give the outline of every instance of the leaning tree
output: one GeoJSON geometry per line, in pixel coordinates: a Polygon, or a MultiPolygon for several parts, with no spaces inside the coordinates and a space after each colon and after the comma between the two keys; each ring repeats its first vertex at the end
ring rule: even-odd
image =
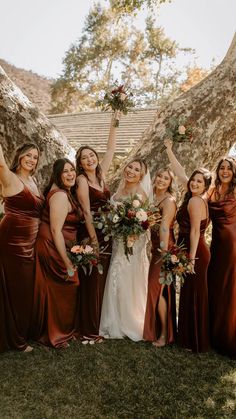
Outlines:
{"type": "Polygon", "coordinates": [[[58,158],[64,156],[69,156],[74,151],[68,144],[66,139],[38,109],[35,105],[31,103],[28,99],[14,83],[9,78],[0,66],[0,142],[7,160],[10,161],[14,152],[17,147],[25,142],[33,142],[37,144],[42,152],[42,156],[40,160],[39,173],[39,182],[44,183],[48,178],[52,163],[58,158]]]}
{"type": "MultiPolygon", "coordinates": [[[[201,166],[212,169],[215,165],[220,156],[227,154],[232,146],[236,141],[236,33],[231,45],[224,60],[215,69],[210,75],[171,103],[160,109],[157,113],[153,123],[145,132],[142,139],[129,154],[128,159],[135,157],[143,158],[148,164],[152,175],[157,168],[167,163],[167,157],[165,152],[160,152],[163,147],[163,140],[166,134],[166,129],[171,119],[176,118],[177,121],[181,118],[193,127],[193,136],[192,141],[186,141],[182,143],[175,143],[173,148],[180,161],[186,169],[187,173],[191,173],[194,168],[201,166]]],[[[115,187],[121,174],[122,167],[116,174],[112,181],[112,186],[115,187]]]]}

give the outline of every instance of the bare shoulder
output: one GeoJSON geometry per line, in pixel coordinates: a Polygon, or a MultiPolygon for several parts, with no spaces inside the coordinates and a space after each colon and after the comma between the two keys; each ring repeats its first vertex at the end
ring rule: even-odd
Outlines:
{"type": "Polygon", "coordinates": [[[205,203],[203,198],[199,196],[195,196],[191,197],[188,203],[188,207],[193,209],[196,208],[196,209],[199,208],[199,209],[203,207],[205,207],[205,203]]]}
{"type": "Polygon", "coordinates": [[[62,190],[58,190],[50,197],[49,202],[55,204],[60,205],[64,205],[68,203],[69,201],[66,191],[64,191],[61,189],[62,190]]]}

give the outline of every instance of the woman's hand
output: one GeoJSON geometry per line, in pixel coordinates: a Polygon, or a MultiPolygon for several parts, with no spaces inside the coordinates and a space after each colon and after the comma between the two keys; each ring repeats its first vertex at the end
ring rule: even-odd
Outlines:
{"type": "Polygon", "coordinates": [[[166,148],[167,149],[172,150],[172,146],[173,144],[172,140],[168,139],[170,138],[165,138],[167,139],[164,139],[164,144],[166,148]]]}

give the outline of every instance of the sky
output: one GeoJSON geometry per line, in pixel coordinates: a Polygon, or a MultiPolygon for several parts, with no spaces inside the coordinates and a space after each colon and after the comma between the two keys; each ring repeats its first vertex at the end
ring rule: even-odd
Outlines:
{"type": "MultiPolygon", "coordinates": [[[[1,21],[0,26],[0,57],[17,67],[33,71],[41,75],[51,78],[57,78],[62,73],[62,59],[72,43],[80,37],[83,26],[84,19],[93,3],[94,0],[0,0],[1,21]]],[[[190,47],[196,49],[196,54],[191,58],[192,62],[204,68],[210,68],[213,58],[216,65],[224,58],[236,30],[236,0],[172,0],[172,4],[165,4],[160,7],[158,19],[158,25],[163,27],[167,36],[176,41],[182,47],[190,47]]],[[[143,25],[143,13],[139,13],[139,26],[143,25]]],[[[179,66],[186,64],[186,58],[182,57],[179,66]]]]}

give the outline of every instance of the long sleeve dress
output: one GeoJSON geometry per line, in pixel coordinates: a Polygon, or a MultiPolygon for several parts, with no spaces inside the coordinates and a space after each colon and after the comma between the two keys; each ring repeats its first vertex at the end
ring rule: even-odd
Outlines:
{"type": "Polygon", "coordinates": [[[13,196],[4,198],[4,210],[5,214],[0,223],[0,351],[4,351],[8,349],[15,349],[22,350],[26,349],[30,331],[30,324],[32,312],[34,287],[35,269],[35,243],[38,231],[44,200],[43,196],[36,196],[24,185],[23,190],[13,196]]]}
{"type": "Polygon", "coordinates": [[[212,347],[222,353],[230,356],[236,360],[236,200],[234,196],[230,196],[227,198],[218,202],[209,201],[209,209],[213,227],[212,232],[211,255],[211,259],[208,271],[209,303],[210,311],[210,332],[212,347]]]}

